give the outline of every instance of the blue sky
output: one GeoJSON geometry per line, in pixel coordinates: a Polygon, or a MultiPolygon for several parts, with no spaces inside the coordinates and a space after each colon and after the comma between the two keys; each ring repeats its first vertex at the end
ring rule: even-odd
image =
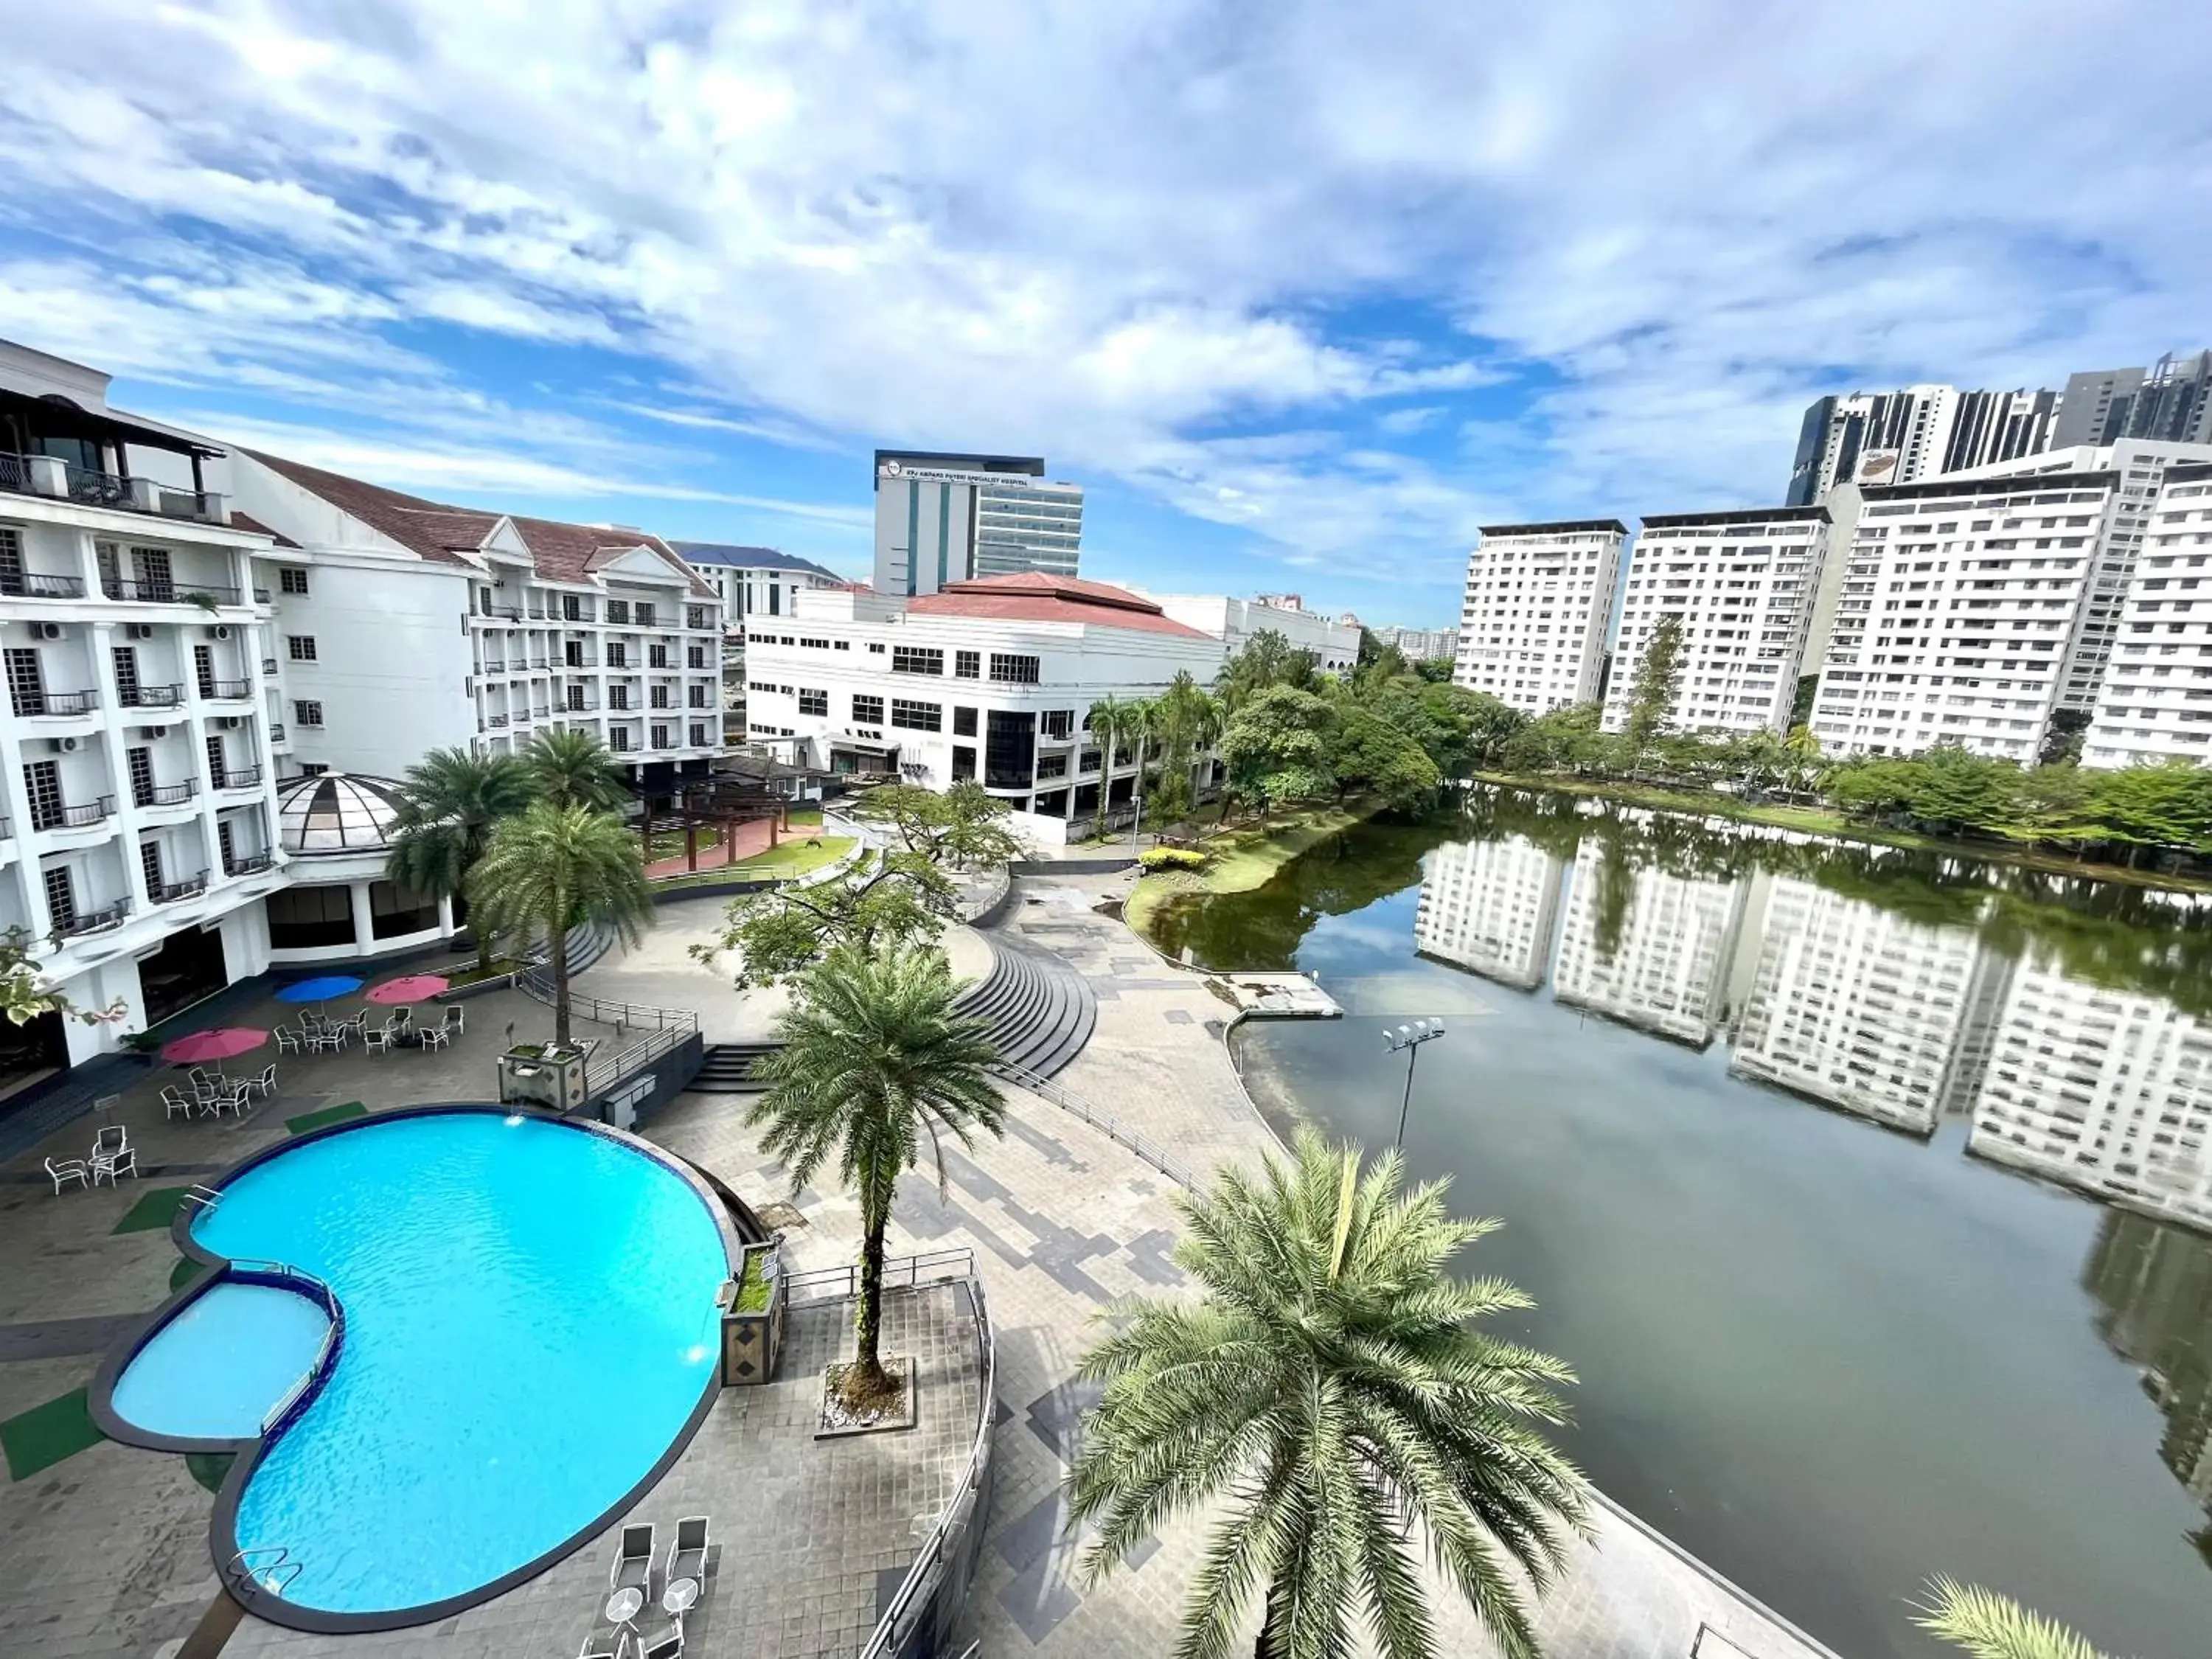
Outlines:
{"type": "Polygon", "coordinates": [[[1085,572],[1181,589],[1292,590],[1377,622],[1448,621],[1467,547],[1483,521],[1752,504],[1779,496],[1803,404],[1819,392],[1932,380],[2012,387],[2212,343],[2212,27],[2201,4],[1924,1],[1820,9],[1714,0],[1510,9],[1427,1],[848,5],[831,1],[421,5],[387,0],[134,5],[87,0],[14,18],[0,87],[0,333],[115,371],[125,405],[435,497],[782,547],[859,574],[866,562],[870,452],[876,445],[1034,452],[1089,488],[1085,572]]]}

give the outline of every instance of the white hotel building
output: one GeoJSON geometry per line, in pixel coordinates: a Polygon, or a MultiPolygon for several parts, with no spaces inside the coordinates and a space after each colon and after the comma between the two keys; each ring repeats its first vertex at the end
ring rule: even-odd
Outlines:
{"type": "Polygon", "coordinates": [[[2212,1029],[2160,998],[2106,989],[2044,967],[2018,966],[2001,1012],[1985,1079],[1973,1104],[1970,1151],[2200,1226],[2212,1228],[2212,1029]]]}
{"type": "Polygon", "coordinates": [[[1273,594],[1243,599],[1219,594],[1173,594],[1133,587],[1128,592],[1157,603],[1169,617],[1222,640],[1226,653],[1232,655],[1257,634],[1267,630],[1279,634],[1292,648],[1312,651],[1322,672],[1349,673],[1357,666],[1360,631],[1358,625],[1306,610],[1298,594],[1273,594]]]}
{"type": "Polygon", "coordinates": [[[2130,575],[2111,651],[2081,753],[2085,765],[2110,767],[2179,757],[2202,763],[2212,758],[2212,460],[2166,465],[2130,575]]]}
{"type": "Polygon", "coordinates": [[[1857,493],[1846,485],[1826,505],[1653,515],[1644,518],[1630,562],[1602,722],[1606,731],[1621,732],[1629,720],[1637,674],[1659,620],[1673,615],[1681,624],[1677,686],[1665,723],[1674,730],[1736,733],[1784,731],[1793,705],[1801,665],[1828,608],[1821,603],[1832,542],[1848,538],[1857,493]]]}
{"type": "Polygon", "coordinates": [[[1170,617],[1159,603],[1102,584],[1033,572],[981,578],[912,599],[858,589],[801,591],[796,612],[775,633],[756,617],[747,638],[749,736],[799,763],[831,771],[896,770],[909,781],[935,789],[975,779],[1024,815],[1018,827],[1047,841],[1063,838],[1068,823],[1094,813],[1103,787],[1110,811],[1133,799],[1138,757],[1125,748],[1107,776],[1103,744],[1087,730],[1090,708],[1108,696],[1123,700],[1158,696],[1182,671],[1208,684],[1224,658],[1223,640],[1170,617]]]}
{"type": "Polygon", "coordinates": [[[1531,717],[1595,700],[1599,696],[1626,529],[1617,519],[1482,526],[1480,543],[1470,554],[1454,683],[1493,696],[1531,717]]]}
{"type": "Polygon", "coordinates": [[[1507,838],[1494,841],[1445,844],[1426,855],[1414,923],[1414,942],[1418,953],[1458,966],[1516,989],[1532,990],[1544,982],[1559,905],[1563,860],[1524,839],[1507,838]]]}

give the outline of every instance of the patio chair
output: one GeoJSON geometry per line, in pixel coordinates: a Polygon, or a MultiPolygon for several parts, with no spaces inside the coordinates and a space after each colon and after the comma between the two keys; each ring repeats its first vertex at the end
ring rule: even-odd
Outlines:
{"type": "Polygon", "coordinates": [[[91,1168],[94,1185],[105,1177],[112,1185],[122,1173],[129,1172],[135,1179],[139,1178],[136,1149],[124,1146],[107,1156],[96,1155],[92,1161],[91,1168]]]}
{"type": "Polygon", "coordinates": [[[301,1050],[301,1034],[289,1027],[279,1026],[273,1030],[277,1049],[280,1054],[289,1052],[298,1054],[301,1050]]]}
{"type": "Polygon", "coordinates": [[[53,1182],[55,1195],[59,1197],[65,1184],[73,1182],[82,1187],[90,1187],[90,1175],[86,1164],[81,1159],[64,1159],[58,1162],[51,1157],[45,1158],[45,1167],[53,1182]]]}
{"type": "Polygon", "coordinates": [[[684,1645],[684,1632],[679,1622],[658,1638],[641,1642],[640,1650],[642,1659],[680,1659],[684,1645]]]}
{"type": "Polygon", "coordinates": [[[373,1055],[380,1055],[387,1053],[392,1044],[393,1034],[388,1027],[369,1030],[362,1034],[362,1043],[365,1053],[373,1055]]]}
{"type": "Polygon", "coordinates": [[[449,1041],[449,1033],[446,1027],[440,1026],[423,1026],[418,1034],[420,1046],[426,1050],[441,1049],[449,1041]]]}
{"type": "Polygon", "coordinates": [[[263,1099],[273,1098],[277,1085],[276,1069],[272,1063],[258,1077],[244,1080],[241,1086],[252,1094],[263,1099]]]}
{"type": "Polygon", "coordinates": [[[344,1041],[344,1028],[335,1026],[317,1027],[309,1035],[307,1041],[312,1052],[337,1052],[343,1048],[344,1041]]]}
{"type": "Polygon", "coordinates": [[[118,1124],[109,1124],[100,1127],[91,1156],[94,1161],[118,1153],[128,1146],[127,1127],[118,1124]]]}
{"type": "Polygon", "coordinates": [[[219,1101],[218,1110],[226,1107],[236,1116],[242,1118],[251,1111],[253,1097],[253,1084],[252,1079],[240,1079],[219,1101]]]}
{"type": "Polygon", "coordinates": [[[663,1569],[664,1594],[678,1581],[688,1579],[699,1582],[702,1592],[709,1539],[709,1524],[708,1516],[701,1516],[678,1519],[663,1569]]]}
{"type": "Polygon", "coordinates": [[[161,1098],[165,1109],[165,1119],[180,1115],[189,1119],[195,1109],[195,1101],[173,1085],[165,1085],[161,1091],[161,1098]]]}
{"type": "Polygon", "coordinates": [[[465,1009],[459,1005],[456,1004],[447,1006],[441,1029],[445,1031],[449,1039],[465,1033],[465,1009]]]}
{"type": "Polygon", "coordinates": [[[636,1651],[632,1644],[630,1631],[619,1627],[605,1635],[595,1633],[586,1637],[577,1659],[632,1659],[636,1651]]]}
{"type": "Polygon", "coordinates": [[[220,1079],[217,1074],[210,1073],[204,1066],[192,1066],[187,1073],[187,1079],[196,1091],[204,1091],[218,1084],[220,1079]]]}
{"type": "Polygon", "coordinates": [[[628,1524],[623,1528],[618,1552],[611,1565],[608,1588],[610,1594],[624,1587],[635,1587],[649,1605],[652,1601],[653,1559],[655,1548],[655,1529],[653,1523],[628,1524]]]}

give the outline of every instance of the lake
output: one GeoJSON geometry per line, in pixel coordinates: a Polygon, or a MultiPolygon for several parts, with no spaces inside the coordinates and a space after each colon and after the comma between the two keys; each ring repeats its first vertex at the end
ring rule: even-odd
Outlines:
{"type": "Polygon", "coordinates": [[[1447,1035],[1418,1051],[1405,1147],[1412,1174],[1451,1178],[1455,1208],[1505,1220],[1469,1264],[1518,1281],[1540,1304],[1511,1330],[1577,1367],[1567,1448],[1603,1490],[1850,1659],[1921,1659],[1949,1653],[1909,1626],[1907,1604],[1938,1571],[2004,1590],[2076,1626],[2104,1651],[2163,1659],[2212,1655],[2212,904],[2172,892],[1519,792],[1484,790],[1447,821],[1365,826],[1309,850],[1256,892],[1173,899],[1152,926],[1162,948],[1205,966],[1311,972],[1347,1011],[1342,1021],[1247,1023],[1232,1040],[1261,1106],[1380,1152],[1396,1135],[1408,1059],[1385,1050],[1384,1032],[1413,1016],[1442,1017],[1447,1035]]]}

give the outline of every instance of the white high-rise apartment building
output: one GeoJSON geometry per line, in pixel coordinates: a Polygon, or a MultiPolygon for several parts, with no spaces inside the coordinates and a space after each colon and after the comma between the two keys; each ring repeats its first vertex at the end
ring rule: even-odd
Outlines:
{"type": "Polygon", "coordinates": [[[1079,572],[1084,491],[1078,484],[1044,481],[1045,462],[1040,458],[880,450],[875,452],[875,532],[872,586],[879,594],[912,596],[933,594],[949,585],[979,576],[1035,571],[1073,578],[1079,572]]]}
{"type": "Polygon", "coordinates": [[[1948,385],[1923,384],[1891,392],[1823,397],[1809,406],[1802,422],[1786,502],[1793,506],[1813,505],[1841,484],[1889,485],[2027,456],[2051,447],[2058,425],[2060,398],[2051,391],[1964,392],[1948,385]]]}
{"type": "Polygon", "coordinates": [[[1917,1133],[1933,1133],[1954,1072],[1968,1049],[1963,1038],[1976,999],[1976,969],[1982,956],[1977,933],[1970,928],[1929,927],[1803,880],[1778,877],[1769,892],[1755,976],[1735,1025],[1730,1071],[1917,1133]]]}
{"type": "Polygon", "coordinates": [[[1830,546],[1848,541],[1857,493],[1847,485],[1827,505],[1659,515],[1644,518],[1632,553],[1603,718],[1605,730],[1620,732],[1629,720],[1637,672],[1662,617],[1679,618],[1681,641],[1675,690],[1665,722],[1674,730],[1739,732],[1784,730],[1816,620],[1826,622],[1822,577],[1832,573],[1830,546]]]}
{"type": "Polygon", "coordinates": [[[0,1021],[0,1093],[112,1048],[118,1039],[268,965],[259,901],[285,880],[276,836],[276,757],[267,687],[274,676],[271,596],[258,590],[252,563],[270,538],[233,518],[223,498],[204,486],[214,446],[109,408],[106,374],[0,341],[0,630],[9,696],[0,723],[0,927],[22,930],[42,980],[86,1009],[124,1002],[122,1022],[93,1026],[48,1013],[20,1028],[0,1021]],[[199,484],[157,483],[164,471],[199,484]]]}
{"type": "Polygon", "coordinates": [[[1425,629],[1384,625],[1370,630],[1380,643],[1396,646],[1408,662],[1456,661],[1460,633],[1455,629],[1425,629]]]}
{"type": "Polygon", "coordinates": [[[2179,757],[2201,763],[2212,757],[2212,461],[2166,465],[2125,591],[2113,647],[2083,744],[2082,761],[2089,766],[2117,767],[2179,757]]]}
{"type": "Polygon", "coordinates": [[[1607,903],[1606,851],[1594,837],[1584,837],[1573,867],[1553,970],[1554,1000],[1576,1006],[1700,1049],[1709,1044],[1724,1018],[1730,970],[1747,895],[1747,883],[1674,876],[1655,867],[1620,872],[1632,884],[1611,956],[1605,954],[1601,923],[1607,903]]]}
{"type": "Polygon", "coordinates": [[[1558,856],[1522,838],[1448,844],[1432,850],[1425,859],[1413,930],[1417,952],[1454,964],[1517,989],[1533,989],[1543,982],[1549,957],[1560,896],[1563,862],[1558,856]]]}
{"type": "Polygon", "coordinates": [[[1828,754],[1912,754],[1947,740],[1983,754],[2032,763],[2042,748],[2052,714],[2095,678],[2092,668],[2077,669],[2091,588],[2104,565],[2120,477],[2111,471],[1947,480],[1865,490],[1823,665],[1811,726],[1828,754]]]}
{"type": "Polygon", "coordinates": [[[2201,1227],[2212,1225],[2212,1029],[2161,998],[2106,989],[2051,969],[2023,963],[2014,970],[1982,1088],[1974,1102],[1970,1151],[2201,1227]]]}
{"type": "Polygon", "coordinates": [[[846,586],[836,574],[812,562],[764,547],[678,541],[668,544],[720,598],[722,636],[720,654],[722,683],[720,703],[726,740],[733,744],[744,742],[745,720],[744,639],[748,619],[757,615],[771,629],[793,612],[799,590],[846,586]]]}
{"type": "Polygon", "coordinates": [[[1480,544],[1470,554],[1454,683],[1492,695],[1532,717],[1595,700],[1599,694],[1627,528],[1616,519],[1482,526],[1480,544]]]}

